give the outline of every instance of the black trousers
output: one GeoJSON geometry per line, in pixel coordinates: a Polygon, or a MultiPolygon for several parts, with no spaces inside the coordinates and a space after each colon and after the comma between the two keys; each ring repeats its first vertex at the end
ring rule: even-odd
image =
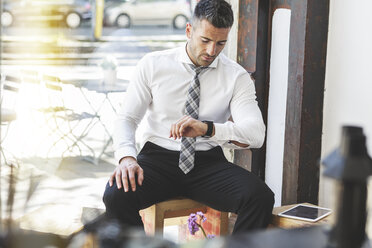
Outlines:
{"type": "Polygon", "coordinates": [[[134,226],[144,226],[138,211],[156,203],[179,196],[186,197],[205,204],[217,210],[236,213],[238,216],[233,230],[233,234],[266,227],[270,221],[274,200],[274,194],[264,182],[255,175],[244,169],[227,161],[220,146],[207,151],[197,151],[195,157],[195,166],[188,174],[184,174],[178,166],[179,152],[168,150],[152,143],[147,142],[137,157],[137,161],[144,171],[144,180],[142,186],[137,186],[135,192],[130,191],[126,192],[122,189],[117,189],[116,183],[111,187],[107,184],[103,198],[106,208],[106,213],[109,218],[116,218],[125,225],[134,226]]]}

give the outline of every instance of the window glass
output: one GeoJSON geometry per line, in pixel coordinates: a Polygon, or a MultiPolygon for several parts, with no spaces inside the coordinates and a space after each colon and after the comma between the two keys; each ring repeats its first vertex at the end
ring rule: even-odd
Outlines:
{"type": "MultiPolygon", "coordinates": [[[[21,183],[17,183],[17,193],[14,204],[14,215],[19,219],[27,215],[27,228],[47,233],[58,233],[68,236],[74,230],[68,229],[81,218],[83,208],[103,210],[102,193],[108,178],[118,163],[113,156],[112,139],[113,123],[125,97],[127,88],[137,63],[146,53],[182,46],[186,41],[185,26],[191,15],[188,1],[158,0],[0,0],[1,8],[1,95],[3,100],[2,107],[0,169],[1,195],[2,207],[6,204],[8,197],[4,193],[9,185],[8,179],[13,165],[19,169],[21,183]],[[56,223],[52,227],[46,223],[56,223]]],[[[7,218],[5,208],[1,208],[2,218],[7,218]]],[[[29,247],[39,247],[30,243],[29,247]]]]}

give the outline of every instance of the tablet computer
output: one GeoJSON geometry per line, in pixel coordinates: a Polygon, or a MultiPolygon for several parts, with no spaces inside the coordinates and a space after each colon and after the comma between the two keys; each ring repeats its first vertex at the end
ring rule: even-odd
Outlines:
{"type": "Polygon", "coordinates": [[[278,216],[286,217],[290,218],[295,219],[312,222],[315,222],[327,216],[331,213],[331,209],[319,207],[317,206],[312,206],[301,204],[299,204],[295,206],[278,214],[278,216]]]}

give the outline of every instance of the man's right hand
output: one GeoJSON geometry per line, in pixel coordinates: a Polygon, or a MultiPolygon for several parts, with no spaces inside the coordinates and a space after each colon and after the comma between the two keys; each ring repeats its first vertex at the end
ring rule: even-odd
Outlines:
{"type": "Polygon", "coordinates": [[[109,182],[110,188],[113,184],[114,178],[115,178],[118,189],[120,189],[123,184],[124,188],[124,191],[127,192],[129,188],[128,179],[133,192],[136,190],[136,182],[135,178],[137,175],[137,181],[140,186],[141,186],[144,179],[144,173],[142,168],[138,164],[136,159],[132,157],[125,157],[121,159],[119,164],[116,168],[113,173],[110,177],[109,182]]]}

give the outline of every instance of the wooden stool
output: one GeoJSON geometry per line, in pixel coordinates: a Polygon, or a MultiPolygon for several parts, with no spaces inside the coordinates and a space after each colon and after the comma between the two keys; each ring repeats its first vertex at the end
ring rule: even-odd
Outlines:
{"type": "MultiPolygon", "coordinates": [[[[170,200],[158,203],[153,205],[148,208],[141,210],[141,214],[145,216],[145,221],[150,223],[150,230],[146,230],[149,234],[155,234],[155,232],[163,236],[164,223],[164,219],[169,218],[173,218],[178,217],[187,216],[198,211],[207,212],[208,207],[205,205],[190,199],[182,198],[176,198],[170,200]]],[[[220,235],[226,235],[228,230],[228,212],[221,212],[220,219],[220,235]]],[[[144,228],[146,229],[146,224],[144,228]]]]}
{"type": "MultiPolygon", "coordinates": [[[[300,220],[293,219],[279,216],[277,215],[280,213],[298,204],[294,204],[292,205],[288,205],[279,207],[275,207],[273,210],[272,219],[270,226],[271,227],[276,227],[285,229],[298,228],[305,227],[322,224],[329,224],[330,221],[332,217],[332,214],[327,216],[316,222],[311,222],[300,220]]],[[[311,206],[315,206],[315,205],[308,203],[303,203],[303,204],[311,206]]]]}

